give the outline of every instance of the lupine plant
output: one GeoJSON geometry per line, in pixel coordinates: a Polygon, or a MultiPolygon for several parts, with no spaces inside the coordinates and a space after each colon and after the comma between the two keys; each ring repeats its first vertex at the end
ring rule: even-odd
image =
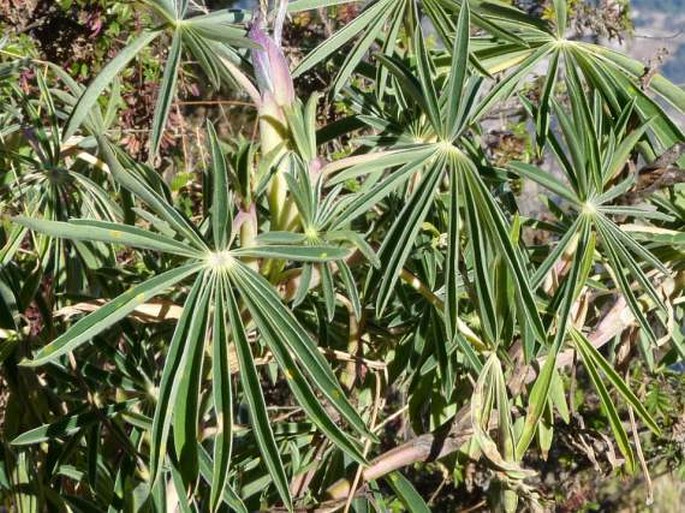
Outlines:
{"type": "Polygon", "coordinates": [[[209,10],[189,0],[141,0],[148,24],[85,86],[56,64],[30,59],[0,49],[0,209],[0,356],[3,377],[0,488],[11,511],[430,511],[435,500],[417,478],[435,461],[456,482],[471,462],[488,475],[487,507],[495,511],[540,510],[554,506],[535,469],[561,445],[559,434],[587,421],[603,432],[615,474],[650,474],[642,446],[665,438],[670,425],[648,405],[636,374],[667,375],[685,356],[683,332],[685,240],[684,135],[676,120],[685,110],[685,92],[655,71],[614,50],[573,37],[565,0],[552,1],[549,19],[539,20],[506,3],[458,0],[282,0],[245,10],[209,10]],[[215,94],[252,102],[255,124],[253,138],[226,140],[210,118],[202,128],[202,169],[192,169],[201,198],[173,194],[161,171],[166,159],[160,146],[184,69],[215,94]],[[122,148],[116,94],[121,74],[154,42],[167,44],[155,112],[149,123],[148,160],[136,161],[122,148]],[[283,40],[294,17],[309,11],[321,16],[350,4],[357,16],[316,44],[291,52],[283,40]],[[496,161],[486,140],[514,110],[523,120],[532,151],[496,161]],[[314,92],[302,78],[315,72],[331,81],[314,92]],[[33,88],[21,89],[15,79],[28,70],[36,76],[33,88]],[[537,194],[520,194],[521,182],[537,194]]]}

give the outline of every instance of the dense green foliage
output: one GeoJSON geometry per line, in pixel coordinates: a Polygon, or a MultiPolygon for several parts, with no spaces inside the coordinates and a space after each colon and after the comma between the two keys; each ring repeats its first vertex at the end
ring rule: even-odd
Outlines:
{"type": "MultiPolygon", "coordinates": [[[[644,458],[649,448],[674,444],[658,461],[678,465],[685,452],[685,421],[664,396],[678,396],[685,353],[685,187],[682,127],[664,110],[685,112],[685,90],[620,53],[574,36],[567,3],[554,0],[541,19],[505,3],[449,0],[300,0],[263,3],[261,11],[205,10],[189,0],[98,2],[100,16],[89,30],[105,33],[77,60],[58,62],[28,38],[17,36],[0,41],[0,357],[3,387],[0,488],[5,505],[18,511],[296,511],[428,511],[440,503],[439,493],[427,492],[421,478],[436,460],[452,487],[463,486],[474,463],[488,476],[487,506],[496,511],[537,510],[554,505],[536,471],[549,456],[608,462],[613,473],[646,474],[659,465],[644,458]],[[206,105],[236,103],[250,107],[235,118],[222,114],[191,126],[181,113],[182,98],[206,96],[206,105]],[[605,459],[588,442],[593,437],[605,444],[605,459]]],[[[85,12],[85,2],[61,2],[64,12],[85,12]]]]}

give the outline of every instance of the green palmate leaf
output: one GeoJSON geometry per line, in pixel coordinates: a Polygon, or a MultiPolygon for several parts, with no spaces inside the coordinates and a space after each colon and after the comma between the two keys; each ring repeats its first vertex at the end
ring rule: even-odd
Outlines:
{"type": "Polygon", "coordinates": [[[202,255],[180,242],[165,236],[133,226],[110,222],[79,219],[75,219],[67,222],[21,217],[14,217],[13,221],[32,230],[54,237],[72,240],[98,241],[124,245],[129,247],[133,247],[198,258],[202,255]]]}
{"type": "Polygon", "coordinates": [[[399,278],[399,274],[413,248],[414,241],[431,206],[431,202],[437,185],[443,174],[445,160],[443,156],[437,156],[431,164],[421,182],[391,228],[379,251],[379,257],[382,263],[381,270],[372,274],[370,279],[373,284],[380,278],[376,308],[378,313],[382,312],[390,299],[394,286],[399,278]],[[382,275],[378,276],[382,269],[382,275]]]}
{"type": "Polygon", "coordinates": [[[87,116],[97,101],[100,95],[112,81],[138,53],[160,35],[161,31],[145,31],[136,38],[105,66],[95,79],[90,84],[83,93],[71,114],[61,139],[64,141],[68,140],[76,131],[87,116]]]}
{"type": "Polygon", "coordinates": [[[174,98],[179,67],[181,58],[182,44],[182,39],[181,32],[178,28],[174,33],[168,56],[159,90],[154,112],[150,144],[150,159],[154,158],[158,152],[167,122],[172,103],[174,98]]]}
{"type": "MultiPolygon", "coordinates": [[[[150,447],[150,463],[151,483],[155,484],[159,477],[166,455],[167,441],[172,422],[180,416],[174,413],[178,397],[180,381],[178,373],[190,373],[191,369],[192,356],[204,335],[205,323],[210,292],[207,282],[206,272],[197,277],[184,306],[183,311],[174,332],[164,366],[161,379],[152,427],[150,447]]],[[[183,442],[182,436],[186,431],[178,432],[178,441],[183,442]]],[[[182,422],[183,418],[178,418],[178,422],[182,422]]],[[[184,441],[190,443],[189,439],[184,441]]]]}
{"type": "Polygon", "coordinates": [[[35,444],[71,436],[95,424],[105,418],[111,418],[122,412],[127,410],[132,406],[138,403],[139,399],[133,399],[124,402],[113,404],[95,411],[89,411],[79,414],[70,416],[49,424],[45,424],[36,428],[30,430],[14,438],[11,442],[12,445],[19,446],[35,444]]]}
{"type": "Polygon", "coordinates": [[[470,36],[469,32],[470,16],[470,10],[468,2],[463,2],[459,13],[452,51],[452,58],[447,88],[443,92],[442,104],[446,106],[445,124],[446,128],[449,132],[449,140],[453,139],[459,132],[461,128],[457,122],[459,113],[462,94],[465,82],[468,75],[467,71],[469,54],[469,44],[470,36]]]}
{"type": "Polygon", "coordinates": [[[579,346],[584,360],[591,360],[596,366],[605,376],[617,391],[636,412],[649,428],[659,437],[661,433],[661,429],[642,403],[633,392],[625,381],[620,376],[613,367],[585,336],[582,332],[575,328],[571,328],[571,333],[574,343],[579,346]]]}
{"type": "Polygon", "coordinates": [[[356,431],[375,440],[356,410],[347,400],[343,391],[329,366],[308,335],[292,314],[281,302],[279,297],[265,279],[237,260],[231,271],[231,280],[239,289],[243,298],[258,326],[267,329],[277,335],[279,340],[286,345],[291,352],[296,355],[303,370],[316,386],[356,431]]]}
{"type": "Polygon", "coordinates": [[[217,135],[213,125],[208,122],[207,128],[209,143],[212,159],[212,231],[214,240],[215,248],[219,250],[227,249],[231,233],[232,217],[232,211],[233,205],[229,204],[229,195],[228,172],[224,155],[221,149],[217,135]]]}
{"type": "Polygon", "coordinates": [[[211,511],[216,511],[219,507],[223,492],[228,482],[229,468],[232,451],[233,429],[233,410],[232,387],[229,353],[229,340],[227,328],[230,324],[226,309],[228,303],[226,285],[224,278],[217,278],[214,301],[215,309],[213,316],[212,337],[212,375],[213,405],[216,415],[216,426],[217,430],[214,440],[214,446],[211,491],[210,506],[211,511]]]}
{"type": "Polygon", "coordinates": [[[33,360],[23,360],[22,365],[33,367],[46,364],[75,349],[83,343],[89,340],[125,317],[137,307],[147,302],[167,289],[200,270],[202,265],[195,263],[191,263],[168,271],[137,285],[99,309],[80,320],[63,334],[35,354],[33,360]]]}
{"type": "Polygon", "coordinates": [[[252,429],[264,461],[281,498],[289,509],[292,509],[292,500],[286,475],[279,450],[276,444],[266,406],[261,390],[260,381],[235,297],[232,290],[227,285],[226,290],[227,309],[231,326],[231,331],[236,350],[239,365],[242,388],[250,411],[252,429]]]}
{"type": "Polygon", "coordinates": [[[414,487],[410,481],[402,475],[398,470],[389,474],[385,481],[392,489],[395,494],[402,502],[409,512],[416,513],[430,513],[431,510],[419,493],[414,487]]]}
{"type": "Polygon", "coordinates": [[[258,258],[277,259],[281,259],[304,262],[328,262],[342,259],[348,256],[350,252],[348,249],[334,246],[324,246],[316,245],[300,246],[282,245],[272,244],[274,245],[253,246],[232,250],[231,254],[237,257],[258,258]]]}

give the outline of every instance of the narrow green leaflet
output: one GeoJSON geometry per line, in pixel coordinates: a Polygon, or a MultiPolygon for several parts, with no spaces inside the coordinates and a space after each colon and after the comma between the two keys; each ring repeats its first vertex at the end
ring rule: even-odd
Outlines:
{"type": "Polygon", "coordinates": [[[385,480],[387,484],[391,487],[396,496],[402,501],[408,512],[417,513],[430,513],[431,510],[419,493],[408,479],[403,476],[398,470],[389,474],[385,480]]]}
{"type": "MultiPolygon", "coordinates": [[[[206,274],[202,273],[197,277],[184,306],[183,311],[174,332],[164,366],[161,379],[152,427],[150,447],[150,465],[151,483],[155,484],[160,475],[165,460],[168,436],[175,415],[174,411],[179,390],[180,379],[177,373],[188,373],[192,370],[188,367],[191,356],[204,335],[205,319],[210,291],[206,283],[207,279],[206,274]]],[[[179,432],[179,441],[183,440],[179,432]]],[[[174,433],[175,440],[178,434],[174,433]]]]}
{"type": "Polygon", "coordinates": [[[417,4],[413,4],[415,10],[414,14],[417,27],[414,30],[414,41],[416,55],[418,76],[421,87],[422,95],[425,99],[425,103],[427,108],[426,112],[435,131],[438,134],[444,135],[442,120],[435,84],[432,62],[428,49],[426,47],[421,24],[421,18],[417,4]]]}
{"type": "Polygon", "coordinates": [[[198,258],[203,255],[180,242],[162,235],[144,229],[129,225],[84,219],[75,219],[68,222],[54,221],[43,219],[20,217],[14,217],[13,221],[32,230],[54,237],[72,240],[97,241],[110,243],[180,255],[188,257],[198,258]]]}
{"type": "Polygon", "coordinates": [[[76,106],[72,112],[62,135],[62,141],[67,141],[78,129],[81,124],[89,114],[90,110],[95,104],[101,94],[112,81],[138,53],[160,35],[163,31],[158,30],[154,31],[144,31],[110,61],[89,85],[80,97],[76,106]]]}
{"type": "Polygon", "coordinates": [[[275,245],[255,246],[251,246],[230,251],[232,255],[237,257],[281,259],[304,262],[325,262],[339,260],[346,257],[350,254],[350,250],[340,247],[311,245],[305,246],[275,245]]]}
{"type": "Polygon", "coordinates": [[[448,231],[448,246],[446,266],[445,273],[446,271],[445,317],[447,334],[448,340],[454,340],[455,335],[458,330],[457,326],[458,314],[457,306],[458,304],[458,269],[460,237],[459,208],[459,178],[456,174],[460,172],[460,166],[456,165],[451,169],[452,173],[450,180],[449,218],[448,231]]]}
{"type": "Polygon", "coordinates": [[[212,375],[213,405],[216,416],[216,433],[214,441],[210,510],[217,511],[222,497],[222,493],[228,482],[230,459],[231,461],[233,434],[233,413],[232,384],[229,354],[229,345],[230,341],[227,329],[230,323],[226,310],[228,285],[223,277],[218,277],[214,300],[215,308],[213,316],[212,337],[212,375]]]}
{"type": "Polygon", "coordinates": [[[14,438],[11,442],[12,445],[19,446],[30,445],[50,441],[58,437],[66,437],[71,436],[97,423],[103,418],[111,418],[123,411],[127,410],[132,406],[138,403],[139,399],[134,399],[118,403],[116,403],[100,409],[70,416],[49,424],[45,424],[24,433],[14,438]]]}
{"type": "Polygon", "coordinates": [[[182,359],[174,372],[172,390],[169,404],[175,402],[173,409],[173,437],[179,470],[186,488],[191,488],[197,479],[199,471],[198,455],[197,451],[198,427],[200,412],[200,392],[205,344],[208,338],[210,305],[215,298],[216,276],[205,272],[200,278],[204,279],[203,290],[196,306],[192,309],[193,315],[189,332],[184,344],[182,359]]]}
{"type": "Polygon", "coordinates": [[[629,472],[634,472],[636,468],[636,460],[625,429],[618,414],[616,407],[611,398],[606,387],[603,382],[599,373],[595,360],[585,352],[586,346],[577,343],[576,346],[582,355],[583,361],[599,397],[601,405],[607,416],[617,444],[619,449],[626,459],[626,465],[629,472]]]}
{"type": "Polygon", "coordinates": [[[263,460],[283,501],[288,509],[292,509],[292,500],[286,474],[283,465],[279,449],[276,444],[261,388],[259,378],[236,299],[231,289],[227,286],[227,309],[231,326],[231,331],[236,350],[239,365],[242,388],[250,410],[252,427],[258,445],[263,456],[263,460]]]}
{"type": "Polygon", "coordinates": [[[219,250],[226,249],[229,242],[232,220],[231,210],[233,209],[233,205],[229,204],[229,195],[228,172],[224,155],[216,132],[212,123],[208,122],[207,125],[208,139],[212,158],[212,200],[211,212],[212,222],[212,230],[215,248],[219,250]]]}
{"type": "Polygon", "coordinates": [[[521,162],[511,162],[509,165],[513,171],[522,176],[533,180],[557,195],[573,204],[580,204],[581,202],[568,185],[563,183],[551,173],[543,170],[533,165],[521,162]]]}
{"type": "Polygon", "coordinates": [[[137,307],[147,302],[167,289],[200,270],[201,265],[197,263],[192,263],[172,269],[154,277],[122,294],[101,308],[81,319],[63,334],[37,352],[32,360],[23,360],[21,364],[30,367],[40,366],[54,361],[61,356],[75,349],[83,343],[89,340],[125,317],[137,307]]]}
{"type": "Polygon", "coordinates": [[[227,483],[221,487],[214,485],[214,481],[215,475],[212,470],[215,465],[204,448],[200,444],[199,451],[199,455],[200,473],[202,477],[208,484],[212,490],[219,489],[221,499],[233,510],[237,513],[249,513],[242,500],[233,488],[227,483]]]}
{"type": "Polygon", "coordinates": [[[454,138],[458,133],[461,127],[457,124],[462,92],[464,88],[465,80],[468,75],[467,71],[469,54],[469,38],[470,10],[468,2],[462,2],[462,6],[459,13],[454,41],[454,45],[452,49],[452,58],[447,88],[443,92],[442,102],[446,107],[446,128],[449,132],[450,139],[454,138]]]}
{"type": "Polygon", "coordinates": [[[182,38],[180,29],[176,29],[173,36],[163,74],[154,111],[152,130],[150,141],[150,158],[154,158],[158,152],[167,122],[172,103],[174,98],[181,56],[182,46],[182,38]]]}
{"type": "MultiPolygon", "coordinates": [[[[536,130],[538,139],[537,144],[540,151],[544,148],[546,141],[550,123],[550,98],[553,96],[559,64],[560,52],[554,52],[551,58],[547,71],[547,75],[538,107],[536,123],[536,130]]],[[[557,3],[562,3],[566,0],[561,0],[561,2],[555,1],[555,10],[557,3]]]]}
{"type": "Polygon", "coordinates": [[[638,399],[625,381],[620,376],[613,367],[585,336],[582,332],[575,328],[571,328],[571,335],[574,342],[579,348],[582,353],[584,360],[591,360],[604,374],[617,391],[636,412],[649,428],[657,435],[661,436],[661,430],[655,420],[647,410],[640,399],[638,399]]]}

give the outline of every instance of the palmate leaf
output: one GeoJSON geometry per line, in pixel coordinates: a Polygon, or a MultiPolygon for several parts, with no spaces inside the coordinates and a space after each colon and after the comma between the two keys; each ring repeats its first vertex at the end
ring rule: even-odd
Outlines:
{"type": "Polygon", "coordinates": [[[86,120],[100,96],[105,90],[135,57],[165,31],[171,32],[172,39],[154,111],[150,144],[150,158],[156,157],[175,93],[182,51],[187,48],[200,63],[209,76],[213,84],[218,87],[222,78],[232,86],[235,82],[231,70],[224,65],[222,61],[232,50],[223,44],[241,47],[252,48],[257,46],[244,36],[244,30],[235,25],[246,18],[241,14],[224,11],[186,18],[187,0],[175,2],[146,0],[145,3],[153,8],[164,20],[164,26],[151,30],[145,30],[124,48],[115,58],[111,60],[87,87],[78,100],[70,116],[62,137],[63,142],[68,140],[86,120]]]}

